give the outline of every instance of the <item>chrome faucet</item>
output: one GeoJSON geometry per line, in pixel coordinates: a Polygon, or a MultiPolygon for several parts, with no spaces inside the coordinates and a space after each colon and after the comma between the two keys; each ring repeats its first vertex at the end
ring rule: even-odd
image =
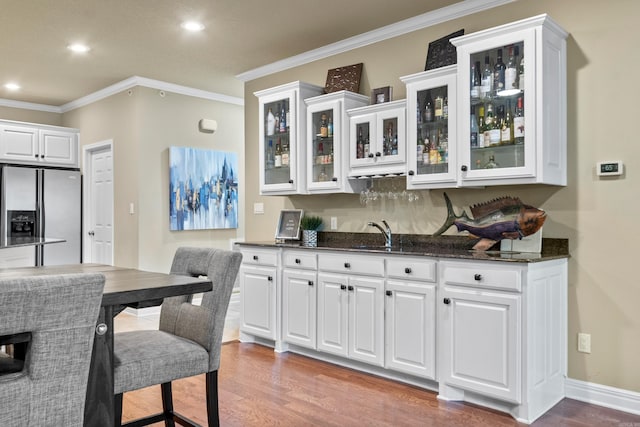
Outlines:
{"type": "Polygon", "coordinates": [[[392,235],[391,230],[387,222],[383,218],[382,222],[385,226],[386,230],[381,227],[378,223],[372,222],[368,222],[368,226],[376,227],[383,234],[385,238],[385,248],[387,249],[391,249],[392,245],[392,235]]]}

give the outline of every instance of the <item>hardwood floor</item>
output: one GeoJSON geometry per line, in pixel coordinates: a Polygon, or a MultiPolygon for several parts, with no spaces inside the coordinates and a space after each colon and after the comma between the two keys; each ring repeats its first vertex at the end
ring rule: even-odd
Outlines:
{"type": "MultiPolygon", "coordinates": [[[[522,426],[508,415],[469,404],[439,401],[433,392],[340,367],[291,353],[276,354],[272,349],[253,344],[243,344],[235,341],[223,345],[221,367],[219,374],[219,394],[221,425],[225,427],[238,426],[423,426],[522,426]]],[[[640,427],[640,416],[633,415],[568,399],[564,399],[531,426],[538,427],[559,426],[576,427],[595,426],[640,427]]],[[[204,375],[174,382],[174,406],[178,412],[206,426],[206,412],[204,396],[204,375]]],[[[138,418],[161,410],[160,387],[156,386],[124,394],[123,421],[138,418]]]]}

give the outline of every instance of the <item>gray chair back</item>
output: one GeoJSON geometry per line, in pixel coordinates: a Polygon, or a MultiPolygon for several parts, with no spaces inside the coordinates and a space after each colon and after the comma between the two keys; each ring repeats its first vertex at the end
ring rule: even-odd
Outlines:
{"type": "Polygon", "coordinates": [[[201,305],[197,306],[191,304],[191,296],[166,298],[161,309],[159,329],[196,342],[203,346],[209,353],[209,371],[214,371],[218,369],[220,364],[220,348],[223,336],[225,318],[233,288],[243,255],[239,252],[217,249],[205,248],[181,247],[176,251],[170,273],[175,274],[194,276],[207,276],[213,283],[212,291],[204,293],[201,305]]]}
{"type": "Polygon", "coordinates": [[[0,376],[0,426],[82,426],[89,370],[96,323],[103,294],[104,276],[100,274],[71,274],[0,280],[0,336],[27,333],[31,334],[23,369],[19,372],[0,376]]]}

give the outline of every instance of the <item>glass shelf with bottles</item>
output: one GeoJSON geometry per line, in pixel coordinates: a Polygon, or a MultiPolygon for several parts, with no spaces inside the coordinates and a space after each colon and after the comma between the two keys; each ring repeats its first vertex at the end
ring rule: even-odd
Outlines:
{"type": "Polygon", "coordinates": [[[519,42],[472,54],[470,58],[470,130],[471,170],[480,169],[524,167],[525,163],[524,146],[525,142],[524,75],[524,42],[519,42]]]}
{"type": "Polygon", "coordinates": [[[264,154],[264,162],[265,184],[271,184],[288,183],[291,175],[290,170],[290,120],[289,99],[283,99],[273,102],[264,104],[264,109],[265,125],[263,146],[265,151],[264,154]]]}
{"type": "Polygon", "coordinates": [[[313,123],[317,123],[317,127],[314,130],[312,144],[312,157],[313,161],[312,168],[312,176],[313,182],[324,182],[333,180],[334,176],[334,141],[333,110],[331,109],[312,113],[312,119],[313,123]]]}
{"type": "Polygon", "coordinates": [[[448,86],[442,86],[417,92],[416,127],[416,171],[418,175],[447,173],[449,169],[449,137],[448,86]]]}

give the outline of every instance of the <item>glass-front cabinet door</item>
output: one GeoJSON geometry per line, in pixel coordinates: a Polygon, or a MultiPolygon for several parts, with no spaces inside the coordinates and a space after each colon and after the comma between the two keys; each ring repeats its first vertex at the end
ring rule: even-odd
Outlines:
{"type": "Polygon", "coordinates": [[[347,109],[361,106],[368,102],[368,97],[345,91],[341,91],[323,95],[305,100],[307,107],[307,167],[307,189],[309,193],[357,192],[359,187],[347,180],[348,166],[348,118],[346,114],[347,109]]]}
{"type": "Polygon", "coordinates": [[[254,93],[259,97],[259,109],[260,137],[259,144],[260,188],[261,194],[304,194],[306,190],[303,160],[305,153],[303,142],[305,137],[305,110],[304,97],[315,96],[323,91],[321,87],[299,82],[296,82],[254,93]]]}
{"type": "Polygon", "coordinates": [[[458,64],[459,133],[461,185],[491,184],[538,183],[566,185],[566,33],[545,15],[536,17],[453,39],[452,43],[457,46],[458,64]]]}
{"type": "Polygon", "coordinates": [[[405,172],[406,164],[405,151],[406,147],[405,126],[405,100],[399,100],[349,110],[349,155],[350,177],[359,177],[377,175],[401,174],[405,172]]]}
{"type": "Polygon", "coordinates": [[[429,71],[401,77],[407,88],[408,153],[407,158],[407,189],[455,187],[458,179],[458,173],[456,169],[457,154],[456,103],[457,98],[456,83],[456,66],[452,65],[429,71]]]}

